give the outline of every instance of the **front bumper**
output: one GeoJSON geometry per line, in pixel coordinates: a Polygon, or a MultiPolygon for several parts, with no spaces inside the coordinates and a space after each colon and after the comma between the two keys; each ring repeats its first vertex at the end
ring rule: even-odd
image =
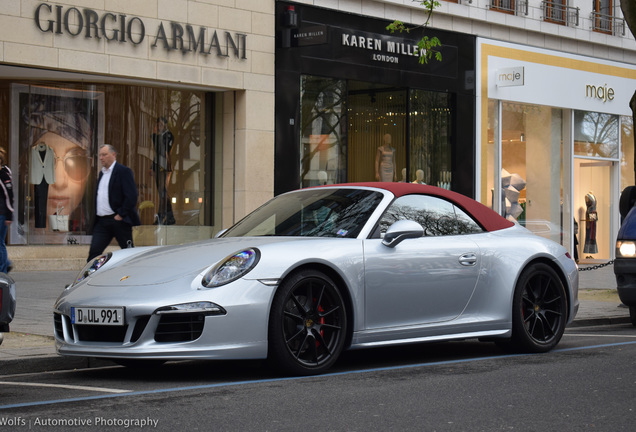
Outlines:
{"type": "Polygon", "coordinates": [[[54,333],[57,353],[61,355],[105,358],[178,360],[185,359],[254,359],[267,357],[267,325],[273,288],[256,281],[239,280],[228,286],[206,290],[185,290],[182,295],[160,295],[150,287],[105,288],[101,287],[91,295],[82,294],[82,289],[63,295],[54,306],[54,333]],[[124,325],[119,326],[78,324],[71,321],[71,307],[80,305],[124,307],[124,325]],[[206,301],[221,305],[224,313],[218,314],[208,314],[198,311],[183,313],[157,313],[170,305],[206,301]]]}
{"type": "Polygon", "coordinates": [[[636,258],[616,258],[614,262],[614,272],[616,277],[617,289],[620,300],[627,306],[636,306],[636,258]]]}

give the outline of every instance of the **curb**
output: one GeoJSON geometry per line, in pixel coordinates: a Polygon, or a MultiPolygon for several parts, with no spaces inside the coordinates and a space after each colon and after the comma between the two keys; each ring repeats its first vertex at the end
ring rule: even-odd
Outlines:
{"type": "Polygon", "coordinates": [[[92,358],[78,357],[63,357],[56,354],[25,358],[19,358],[0,361],[1,369],[0,377],[6,375],[10,375],[32,373],[38,373],[60,371],[79,369],[88,369],[116,365],[109,360],[92,358]]]}
{"type": "Polygon", "coordinates": [[[630,317],[600,317],[596,318],[588,318],[574,321],[565,328],[596,326],[605,325],[631,324],[630,317]]]}

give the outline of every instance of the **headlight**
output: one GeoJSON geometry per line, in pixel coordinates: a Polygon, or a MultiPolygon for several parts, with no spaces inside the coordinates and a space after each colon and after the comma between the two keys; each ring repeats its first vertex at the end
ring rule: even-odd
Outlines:
{"type": "Polygon", "coordinates": [[[89,261],[85,266],[79,273],[74,282],[73,285],[77,284],[98,270],[112,257],[112,253],[109,253],[99,256],[89,261]]]}
{"type": "Polygon", "coordinates": [[[616,256],[626,258],[636,258],[636,242],[628,240],[618,240],[616,247],[616,256]]]}
{"type": "Polygon", "coordinates": [[[203,277],[202,281],[202,285],[209,288],[217,287],[233,281],[247,274],[258,262],[260,258],[260,251],[254,248],[250,248],[236,253],[226,258],[207,272],[203,277]]]}

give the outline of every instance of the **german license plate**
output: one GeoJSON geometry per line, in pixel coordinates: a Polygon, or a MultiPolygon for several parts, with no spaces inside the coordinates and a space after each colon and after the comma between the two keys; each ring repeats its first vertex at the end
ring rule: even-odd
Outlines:
{"type": "Polygon", "coordinates": [[[86,325],[101,325],[120,326],[124,325],[124,307],[71,307],[71,321],[73,324],[86,325]]]}

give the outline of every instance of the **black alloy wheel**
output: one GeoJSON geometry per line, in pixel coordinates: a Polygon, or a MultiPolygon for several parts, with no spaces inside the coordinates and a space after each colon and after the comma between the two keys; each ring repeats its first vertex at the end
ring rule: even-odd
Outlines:
{"type": "Polygon", "coordinates": [[[524,270],[518,282],[513,299],[513,321],[512,344],[515,349],[525,352],[546,352],[554,348],[560,340],[564,332],[567,319],[567,299],[564,286],[554,269],[545,263],[535,263],[524,270]]]}
{"type": "Polygon", "coordinates": [[[347,328],[346,308],[342,297],[335,283],[323,273],[312,270],[304,270],[292,275],[283,282],[275,296],[270,315],[268,360],[281,372],[292,375],[312,375],[324,372],[333,365],[343,350],[347,328]]]}

